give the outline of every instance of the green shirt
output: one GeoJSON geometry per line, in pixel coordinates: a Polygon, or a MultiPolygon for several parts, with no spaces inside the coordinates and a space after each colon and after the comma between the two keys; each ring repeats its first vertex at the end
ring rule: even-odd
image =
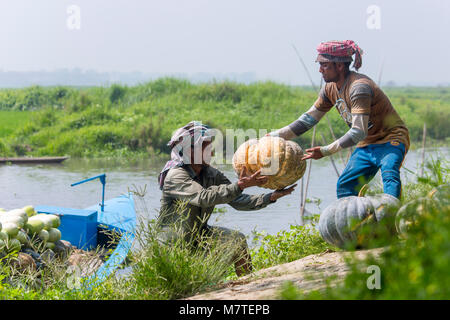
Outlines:
{"type": "Polygon", "coordinates": [[[163,227],[179,223],[185,232],[190,232],[203,229],[206,226],[215,206],[219,204],[228,204],[237,210],[257,210],[266,207],[269,203],[273,203],[270,199],[271,193],[266,194],[254,195],[243,194],[237,183],[232,183],[218,170],[210,166],[204,166],[198,177],[189,165],[170,169],[165,179],[161,201],[161,207],[158,219],[159,224],[163,227]]]}

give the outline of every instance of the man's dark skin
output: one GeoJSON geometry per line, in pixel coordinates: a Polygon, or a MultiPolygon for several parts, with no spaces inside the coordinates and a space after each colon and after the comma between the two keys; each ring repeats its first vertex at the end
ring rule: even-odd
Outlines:
{"type": "MultiPolygon", "coordinates": [[[[238,185],[241,190],[254,186],[260,186],[266,183],[269,177],[260,175],[260,170],[249,176],[247,174],[245,167],[244,167],[240,174],[238,185]]],[[[209,164],[210,156],[212,156],[214,152],[209,151],[211,142],[204,142],[202,146],[202,164],[195,164],[194,157],[194,149],[192,149],[191,156],[191,167],[197,176],[201,173],[202,169],[209,164]],[[208,150],[204,150],[208,148],[208,150]]],[[[251,257],[248,251],[243,253],[242,258],[235,262],[235,268],[237,276],[240,276],[251,273],[252,269],[251,257]]],[[[271,195],[270,198],[271,201],[275,201],[280,198],[287,195],[291,194],[296,186],[296,184],[286,189],[274,191],[271,195]]]]}
{"type": "MultiPolygon", "coordinates": [[[[320,62],[320,66],[319,71],[322,75],[325,82],[335,82],[339,90],[344,83],[347,76],[350,71],[348,66],[349,64],[337,62],[320,62]]],[[[306,149],[306,155],[303,156],[302,160],[311,159],[315,159],[315,160],[319,159],[323,157],[323,155],[320,150],[321,146],[317,146],[312,148],[306,149]]]]}

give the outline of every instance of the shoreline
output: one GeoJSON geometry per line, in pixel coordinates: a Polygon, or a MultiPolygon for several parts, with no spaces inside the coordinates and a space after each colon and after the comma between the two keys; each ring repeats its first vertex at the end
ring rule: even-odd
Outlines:
{"type": "Polygon", "coordinates": [[[251,274],[233,281],[226,282],[213,289],[211,287],[208,291],[184,298],[184,300],[266,300],[279,299],[280,293],[284,286],[289,282],[297,288],[305,293],[315,290],[319,290],[326,287],[326,279],[334,276],[338,279],[333,279],[332,286],[341,282],[350,271],[350,269],[345,260],[349,257],[354,257],[361,261],[371,255],[378,259],[385,248],[370,249],[351,252],[346,251],[332,252],[327,251],[317,254],[313,254],[291,262],[277,265],[264,269],[259,270],[251,274]]]}

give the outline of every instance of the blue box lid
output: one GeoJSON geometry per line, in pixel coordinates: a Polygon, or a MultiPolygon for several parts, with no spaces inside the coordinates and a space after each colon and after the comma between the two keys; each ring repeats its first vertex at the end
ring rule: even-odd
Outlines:
{"type": "Polygon", "coordinates": [[[41,213],[54,214],[60,216],[66,216],[64,215],[70,216],[76,219],[84,219],[82,220],[90,219],[97,216],[97,211],[95,210],[76,209],[72,208],[68,208],[52,206],[36,206],[35,209],[36,212],[41,213]]]}

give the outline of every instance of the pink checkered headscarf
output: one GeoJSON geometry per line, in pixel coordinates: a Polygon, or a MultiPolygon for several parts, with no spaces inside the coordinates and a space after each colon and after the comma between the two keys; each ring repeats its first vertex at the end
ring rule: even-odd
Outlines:
{"type": "Polygon", "coordinates": [[[321,61],[321,58],[325,58],[330,61],[339,62],[352,61],[352,55],[355,54],[355,61],[352,66],[357,70],[361,67],[362,63],[362,57],[363,51],[354,41],[350,40],[345,40],[343,41],[334,41],[322,42],[317,48],[320,57],[316,61],[321,61]]]}

